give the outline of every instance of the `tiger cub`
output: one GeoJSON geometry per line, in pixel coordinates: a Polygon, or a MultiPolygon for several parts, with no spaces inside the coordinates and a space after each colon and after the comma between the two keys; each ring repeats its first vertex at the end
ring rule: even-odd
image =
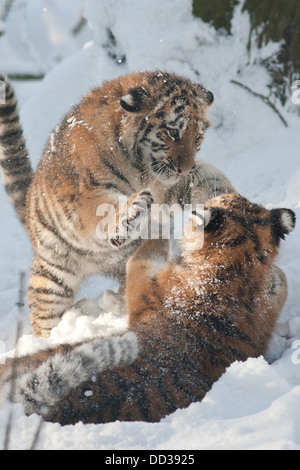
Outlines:
{"type": "Polygon", "coordinates": [[[0,106],[0,166],[6,190],[32,241],[34,256],[28,293],[32,325],[35,335],[47,337],[70,306],[83,278],[97,273],[113,277],[124,284],[127,259],[136,249],[140,241],[130,237],[122,237],[119,232],[131,234],[142,214],[146,214],[154,199],[156,204],[173,204],[204,203],[209,197],[234,190],[225,176],[210,165],[194,159],[208,127],[207,111],[213,101],[213,94],[201,86],[181,77],[162,72],[144,72],[121,77],[92,90],[67,115],[51,134],[36,172],[32,170],[18,116],[16,97],[10,84],[4,76],[0,77],[6,84],[6,103],[0,106]],[[115,221],[104,237],[96,235],[100,220],[97,212],[99,207],[115,207],[115,221]],[[120,199],[128,198],[120,205],[120,199]]]}
{"type": "MultiPolygon", "coordinates": [[[[295,214],[289,209],[267,210],[236,194],[227,194],[207,201],[202,214],[195,212],[182,240],[182,251],[179,257],[169,260],[169,242],[165,240],[147,240],[128,261],[126,291],[129,316],[130,333],[137,338],[139,351],[136,359],[129,366],[101,367],[104,360],[100,347],[102,342],[98,339],[79,345],[62,345],[54,349],[18,359],[0,367],[0,381],[5,384],[15,375],[15,400],[22,402],[27,413],[40,413],[47,420],[65,425],[81,421],[85,423],[104,423],[118,420],[155,422],[178,409],[200,400],[232,362],[258,356],[265,352],[272,330],[286,299],[287,291],[285,276],[274,264],[281,239],[295,228],[295,214]],[[270,292],[270,277],[273,281],[270,292]]],[[[111,350],[116,364],[119,357],[114,346],[111,350]]],[[[133,336],[126,341],[135,342],[133,336]]],[[[112,364],[114,360],[105,359],[112,364]]]]}

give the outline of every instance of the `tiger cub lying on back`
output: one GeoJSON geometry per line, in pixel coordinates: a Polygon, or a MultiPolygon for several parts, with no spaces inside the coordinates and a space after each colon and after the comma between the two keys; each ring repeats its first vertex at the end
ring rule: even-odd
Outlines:
{"type": "Polygon", "coordinates": [[[147,212],[154,199],[156,204],[173,204],[204,203],[208,198],[233,189],[230,183],[224,175],[209,164],[194,161],[208,125],[207,112],[213,101],[213,95],[201,86],[181,77],[166,73],[152,72],[133,74],[121,77],[93,90],[84,97],[78,106],[74,107],[51,134],[36,172],[33,174],[18,117],[16,98],[10,83],[6,80],[6,104],[0,106],[0,166],[6,190],[31,239],[34,255],[28,292],[32,326],[36,335],[47,337],[71,305],[83,278],[97,273],[117,278],[123,285],[128,257],[136,250],[138,242],[129,237],[121,239],[121,234],[127,234],[134,230],[138,214],[142,211],[147,212]],[[103,240],[96,232],[100,220],[96,210],[107,205],[116,209],[115,225],[103,240]],[[120,196],[129,198],[127,202],[119,209],[120,196]]]}
{"type": "Polygon", "coordinates": [[[27,413],[40,413],[47,420],[68,424],[80,421],[87,423],[103,423],[118,420],[141,420],[154,422],[174,411],[202,399],[212,385],[232,362],[258,356],[265,352],[272,330],[286,299],[287,289],[284,273],[273,265],[279,249],[279,241],[295,227],[295,214],[289,209],[266,210],[235,193],[211,199],[205,206],[203,214],[193,213],[193,218],[186,230],[182,243],[182,252],[179,258],[169,261],[169,242],[165,240],[147,240],[128,261],[126,292],[128,306],[130,331],[120,338],[98,339],[78,345],[61,345],[55,349],[37,353],[0,366],[1,384],[8,383],[16,375],[16,393],[14,399],[22,402],[27,413]],[[136,353],[135,336],[138,341],[138,357],[133,360],[136,353]],[[119,365],[123,358],[123,364],[132,360],[131,364],[119,365]],[[273,282],[270,292],[270,278],[273,282]]]}

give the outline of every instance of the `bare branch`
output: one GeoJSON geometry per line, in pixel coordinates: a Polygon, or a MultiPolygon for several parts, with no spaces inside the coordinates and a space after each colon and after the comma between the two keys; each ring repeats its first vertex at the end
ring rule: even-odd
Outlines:
{"type": "Polygon", "coordinates": [[[29,450],[35,450],[37,444],[41,433],[42,428],[44,424],[44,420],[41,416],[39,424],[35,433],[31,446],[29,450]]]}
{"type": "Polygon", "coordinates": [[[8,74],[9,79],[17,81],[30,81],[41,80],[46,76],[43,74],[8,74]]]}
{"type": "Polygon", "coordinates": [[[6,0],[6,1],[4,5],[2,13],[0,15],[0,21],[2,21],[4,22],[7,18],[13,6],[15,0],[6,0]]]}
{"type": "Polygon", "coordinates": [[[288,123],[287,122],[281,114],[276,107],[269,99],[269,98],[263,95],[252,90],[252,89],[240,82],[235,80],[231,80],[230,82],[241,87],[253,95],[259,98],[266,104],[278,115],[280,119],[286,127],[288,127],[288,123]]]}
{"type": "Polygon", "coordinates": [[[79,34],[83,29],[87,23],[87,20],[82,16],[78,22],[72,30],[72,34],[75,36],[79,34]]]}
{"type": "MultiPolygon", "coordinates": [[[[15,354],[15,358],[13,361],[13,367],[12,378],[10,386],[10,399],[13,404],[14,400],[16,389],[16,377],[17,373],[14,369],[14,363],[16,366],[16,359],[18,355],[18,341],[21,336],[22,332],[22,323],[24,315],[25,297],[25,272],[21,271],[20,274],[20,279],[19,298],[17,304],[18,308],[17,323],[15,345],[16,343],[15,354]]],[[[11,434],[13,418],[13,406],[11,405],[10,409],[7,423],[6,427],[4,445],[4,450],[9,450],[9,447],[11,434]]]]}

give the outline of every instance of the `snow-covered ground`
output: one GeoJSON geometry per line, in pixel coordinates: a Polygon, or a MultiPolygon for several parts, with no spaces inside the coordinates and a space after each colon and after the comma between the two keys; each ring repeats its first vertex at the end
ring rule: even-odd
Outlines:
{"type": "MultiPolygon", "coordinates": [[[[19,63],[19,70],[47,74],[42,83],[15,84],[21,107],[21,114],[31,158],[36,165],[48,135],[59,119],[90,88],[116,76],[134,71],[160,69],[184,75],[203,84],[215,94],[215,102],[209,115],[214,126],[208,131],[199,156],[224,171],[239,192],[251,200],[272,207],[288,207],[294,210],[300,220],[300,154],[299,139],[300,121],[291,99],[283,109],[278,102],[277,107],[288,123],[286,128],[272,109],[261,100],[230,81],[242,82],[256,92],[268,95],[268,76],[257,60],[271,54],[278,46],[273,44],[259,51],[254,48],[248,54],[249,18],[237,6],[232,26],[232,37],[217,33],[209,26],[191,16],[191,0],[87,0],[85,12],[89,27],[79,39],[67,40],[57,22],[51,19],[43,26],[43,15],[47,15],[47,5],[55,4],[61,21],[69,31],[76,22],[83,0],[60,2],[30,0],[30,10],[15,11],[10,17],[8,35],[0,40],[0,69],[14,73],[19,63]],[[116,44],[108,44],[107,27],[114,33],[116,44]],[[31,45],[28,56],[23,55],[23,43],[31,45]],[[59,55],[63,60],[56,66],[55,59],[59,55]],[[125,55],[127,59],[120,65],[118,59],[125,55]],[[47,29],[51,21],[56,27],[47,29]],[[111,60],[112,51],[117,59],[111,60]]],[[[289,286],[289,296],[266,357],[233,364],[213,387],[202,402],[178,411],[156,424],[134,423],[114,423],[102,425],[78,425],[65,427],[48,423],[43,426],[37,448],[46,449],[300,449],[300,224],[283,244],[278,263],[286,273],[289,286]]],[[[14,349],[20,269],[30,270],[31,247],[0,185],[0,260],[0,353],[14,349]]],[[[112,328],[126,328],[126,320],[108,311],[92,317],[83,316],[79,310],[69,311],[53,334],[53,341],[73,340],[99,333],[109,334],[112,328]]],[[[19,405],[15,404],[11,448],[28,449],[39,421],[37,416],[26,417],[19,405]]],[[[98,302],[106,288],[115,288],[116,284],[106,279],[95,277],[83,286],[82,294],[98,302]]],[[[43,341],[32,337],[29,325],[29,313],[26,309],[20,347],[21,352],[30,352],[43,345],[43,341]]],[[[0,411],[0,449],[2,444],[10,407],[7,403],[0,411]]]]}

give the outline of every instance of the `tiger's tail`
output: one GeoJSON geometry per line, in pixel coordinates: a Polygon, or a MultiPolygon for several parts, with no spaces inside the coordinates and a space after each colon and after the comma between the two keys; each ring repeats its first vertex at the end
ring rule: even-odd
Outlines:
{"type": "Polygon", "coordinates": [[[93,381],[98,374],[107,369],[131,364],[138,357],[138,338],[135,332],[129,330],[121,335],[96,338],[80,344],[68,345],[58,345],[58,352],[52,349],[41,351],[31,356],[26,356],[11,360],[6,364],[0,366],[0,398],[3,403],[9,391],[9,385],[14,382],[14,394],[10,397],[13,402],[21,403],[26,413],[30,414],[35,413],[44,415],[47,411],[47,407],[53,406],[60,400],[67,396],[74,389],[85,381],[93,381]]]}
{"type": "Polygon", "coordinates": [[[21,222],[25,225],[26,194],[33,177],[33,173],[24,138],[17,107],[17,101],[14,90],[6,76],[0,73],[0,165],[3,183],[10,200],[21,222]]]}

